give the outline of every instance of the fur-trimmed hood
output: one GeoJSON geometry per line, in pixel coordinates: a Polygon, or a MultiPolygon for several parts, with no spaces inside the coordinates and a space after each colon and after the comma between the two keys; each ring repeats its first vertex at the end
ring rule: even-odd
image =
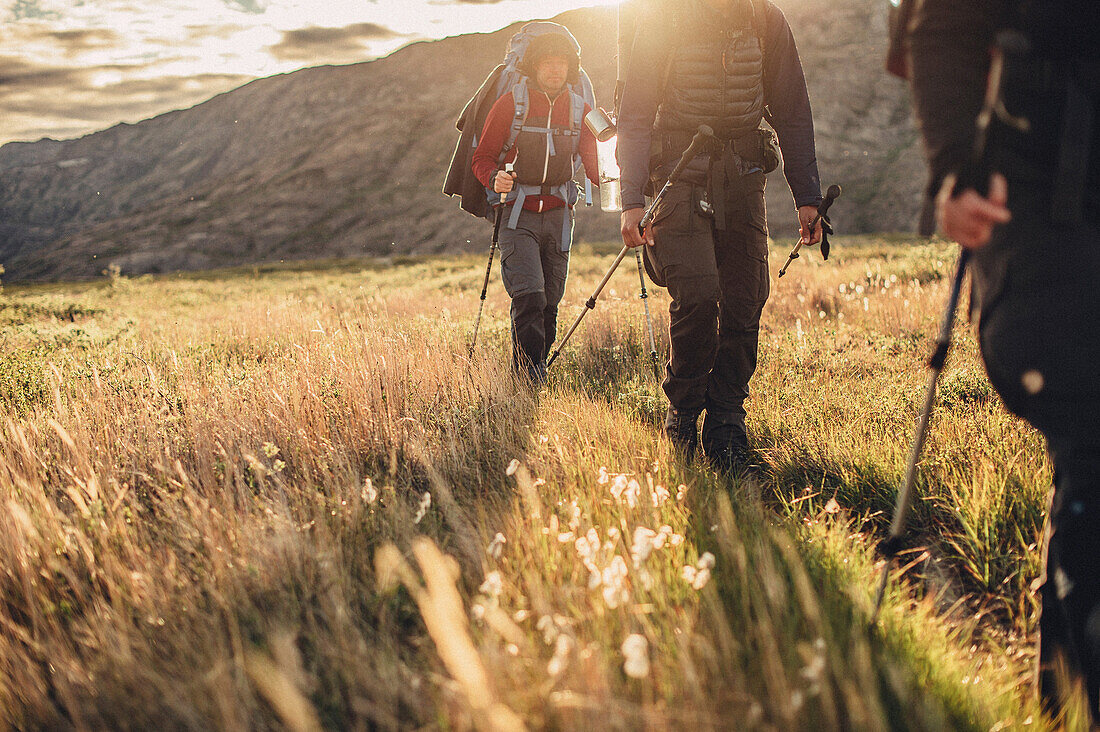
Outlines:
{"type": "Polygon", "coordinates": [[[540,59],[550,56],[558,56],[566,58],[569,64],[568,83],[573,84],[579,80],[580,62],[579,47],[575,40],[563,34],[553,33],[546,33],[531,40],[522,60],[517,64],[517,68],[524,74],[531,78],[535,78],[535,69],[540,59]]]}

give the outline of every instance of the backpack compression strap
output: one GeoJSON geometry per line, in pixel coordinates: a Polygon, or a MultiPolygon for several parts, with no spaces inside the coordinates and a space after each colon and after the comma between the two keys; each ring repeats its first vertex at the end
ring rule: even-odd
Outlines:
{"type": "Polygon", "coordinates": [[[519,134],[525,127],[529,109],[529,94],[526,77],[521,77],[511,90],[514,104],[514,112],[509,136],[498,157],[498,165],[502,165],[508,154],[514,146],[519,134]]]}

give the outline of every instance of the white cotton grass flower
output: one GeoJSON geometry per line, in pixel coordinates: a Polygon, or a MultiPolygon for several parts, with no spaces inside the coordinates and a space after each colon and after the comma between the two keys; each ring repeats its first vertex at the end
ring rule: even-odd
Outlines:
{"type": "Polygon", "coordinates": [[[569,528],[574,532],[578,531],[581,523],[582,512],[575,499],[570,503],[571,509],[569,528]]]}
{"type": "Polygon", "coordinates": [[[553,656],[547,666],[547,671],[550,676],[557,677],[567,668],[571,654],[576,644],[574,639],[570,636],[564,633],[558,635],[555,641],[555,651],[553,656]]]}
{"type": "Polygon", "coordinates": [[[711,575],[711,571],[715,565],[715,556],[709,552],[705,552],[699,559],[695,566],[684,566],[682,572],[683,579],[691,585],[694,590],[701,590],[708,582],[711,575]]]}
{"type": "Polygon", "coordinates": [[[657,549],[662,548],[665,542],[672,547],[680,546],[685,540],[684,536],[675,532],[670,525],[665,524],[660,527],[657,532],[659,536],[659,543],[655,545],[657,549]]]}
{"type": "Polygon", "coordinates": [[[601,547],[601,541],[598,533],[595,528],[590,528],[585,535],[577,538],[574,543],[575,548],[579,556],[584,560],[595,560],[601,547]]]}
{"type": "Polygon", "coordinates": [[[664,504],[671,496],[670,491],[662,485],[658,484],[654,486],[653,485],[651,493],[654,508],[658,508],[664,504]]]}
{"type": "Polygon", "coordinates": [[[479,592],[494,601],[499,597],[503,590],[503,582],[502,577],[499,571],[494,570],[486,574],[484,581],[479,588],[479,592]]]}
{"type": "MultiPolygon", "coordinates": [[[[656,545],[658,539],[661,535],[651,529],[640,526],[635,528],[631,550],[631,558],[636,569],[640,569],[655,549],[660,548],[656,545]]],[[[660,541],[663,546],[663,536],[660,541]]]]}
{"type": "Polygon", "coordinates": [[[821,685],[825,678],[827,663],[827,647],[824,639],[819,637],[815,641],[809,653],[810,659],[806,666],[800,670],[800,674],[808,683],[806,691],[809,696],[813,697],[821,693],[821,685]]]}
{"type": "Polygon", "coordinates": [[[520,462],[516,459],[512,459],[505,471],[506,475],[510,477],[515,475],[518,470],[520,466],[520,462]]]}
{"type": "Polygon", "coordinates": [[[499,559],[501,555],[506,542],[506,538],[503,533],[497,532],[487,548],[487,552],[490,557],[494,559],[499,559]]]}
{"type": "Polygon", "coordinates": [[[627,479],[625,475],[617,474],[614,478],[609,489],[612,495],[617,501],[622,502],[622,495],[627,487],[627,479]]]}
{"type": "Polygon", "coordinates": [[[603,598],[609,609],[615,609],[629,602],[630,592],[626,585],[626,581],[629,573],[626,563],[622,556],[616,555],[610,564],[603,571],[601,577],[603,598]]]}
{"type": "Polygon", "coordinates": [[[687,494],[688,489],[685,484],[680,484],[677,489],[676,495],[676,499],[678,502],[683,501],[687,494]]]}
{"type": "Polygon", "coordinates": [[[544,642],[547,645],[553,644],[560,634],[560,630],[551,615],[542,615],[536,623],[536,630],[542,633],[544,642]]]}
{"type": "Polygon", "coordinates": [[[637,506],[641,495],[641,484],[634,478],[629,478],[629,480],[626,475],[618,474],[611,483],[610,492],[619,504],[626,503],[628,507],[632,509],[637,506]]]}
{"type": "Polygon", "coordinates": [[[414,519],[414,524],[419,524],[426,514],[431,505],[431,496],[430,492],[425,492],[420,499],[418,510],[414,519]]]}
{"type": "Polygon", "coordinates": [[[600,466],[597,479],[597,483],[600,485],[605,485],[609,482],[610,478],[609,474],[605,466],[600,466]]]}
{"type": "Polygon", "coordinates": [[[622,642],[621,651],[624,657],[623,669],[627,676],[637,679],[643,679],[648,677],[650,672],[650,665],[647,639],[641,634],[631,634],[622,642]]]}
{"type": "Polygon", "coordinates": [[[379,495],[377,490],[373,485],[371,480],[368,476],[364,482],[361,492],[361,497],[364,503],[370,505],[374,505],[377,501],[379,495]]]}

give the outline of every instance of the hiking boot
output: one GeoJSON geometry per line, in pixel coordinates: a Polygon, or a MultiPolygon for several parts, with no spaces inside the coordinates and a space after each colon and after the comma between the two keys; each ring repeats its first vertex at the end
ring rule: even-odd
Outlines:
{"type": "Polygon", "coordinates": [[[747,464],[751,456],[743,414],[733,413],[713,413],[708,411],[704,420],[702,432],[702,440],[705,456],[711,467],[720,473],[734,470],[747,464]]]}
{"type": "Polygon", "coordinates": [[[544,362],[532,363],[528,361],[520,364],[513,363],[513,371],[519,382],[533,389],[538,389],[546,385],[547,377],[547,370],[544,362]]]}
{"type": "Polygon", "coordinates": [[[697,429],[698,412],[690,413],[670,407],[667,409],[664,427],[665,433],[677,451],[687,460],[691,460],[695,453],[699,441],[697,429]]]}

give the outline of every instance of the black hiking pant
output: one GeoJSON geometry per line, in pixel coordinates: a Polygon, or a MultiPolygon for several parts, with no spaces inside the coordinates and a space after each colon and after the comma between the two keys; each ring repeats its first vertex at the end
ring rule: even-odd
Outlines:
{"type": "Polygon", "coordinates": [[[737,450],[747,445],[744,401],[749,397],[749,382],[756,368],[760,316],[770,290],[763,172],[756,172],[740,178],[737,184],[709,193],[717,214],[706,214],[700,204],[705,188],[687,183],[674,184],[655,212],[653,223],[654,246],[645,246],[646,269],[656,284],[666,287],[671,298],[669,331],[671,351],[663,386],[671,408],[669,424],[674,411],[694,434],[694,418],[705,411],[702,441],[707,454],[733,446],[737,450]]]}
{"type": "MultiPolygon", "coordinates": [[[[511,326],[513,350],[513,369],[520,375],[538,383],[545,379],[545,362],[556,335],[558,306],[563,296],[568,273],[569,253],[562,250],[562,232],[567,216],[572,227],[572,211],[565,206],[540,213],[526,210],[521,211],[516,229],[501,228],[499,239],[502,280],[511,299],[511,326]]],[[[505,210],[505,220],[510,212],[505,210]]]]}
{"type": "Polygon", "coordinates": [[[981,351],[991,380],[1010,410],[1032,423],[1046,438],[1055,473],[1055,484],[1048,516],[1041,601],[1038,685],[1044,702],[1051,710],[1059,708],[1058,665],[1063,662],[1071,673],[1083,677],[1094,721],[1100,721],[1100,295],[1100,226],[1096,222],[1100,213],[1095,196],[1087,207],[1083,223],[1059,226],[1052,221],[1050,186],[1009,178],[1011,223],[998,229],[989,245],[975,254],[973,272],[981,303],[979,327],[981,351]]]}

